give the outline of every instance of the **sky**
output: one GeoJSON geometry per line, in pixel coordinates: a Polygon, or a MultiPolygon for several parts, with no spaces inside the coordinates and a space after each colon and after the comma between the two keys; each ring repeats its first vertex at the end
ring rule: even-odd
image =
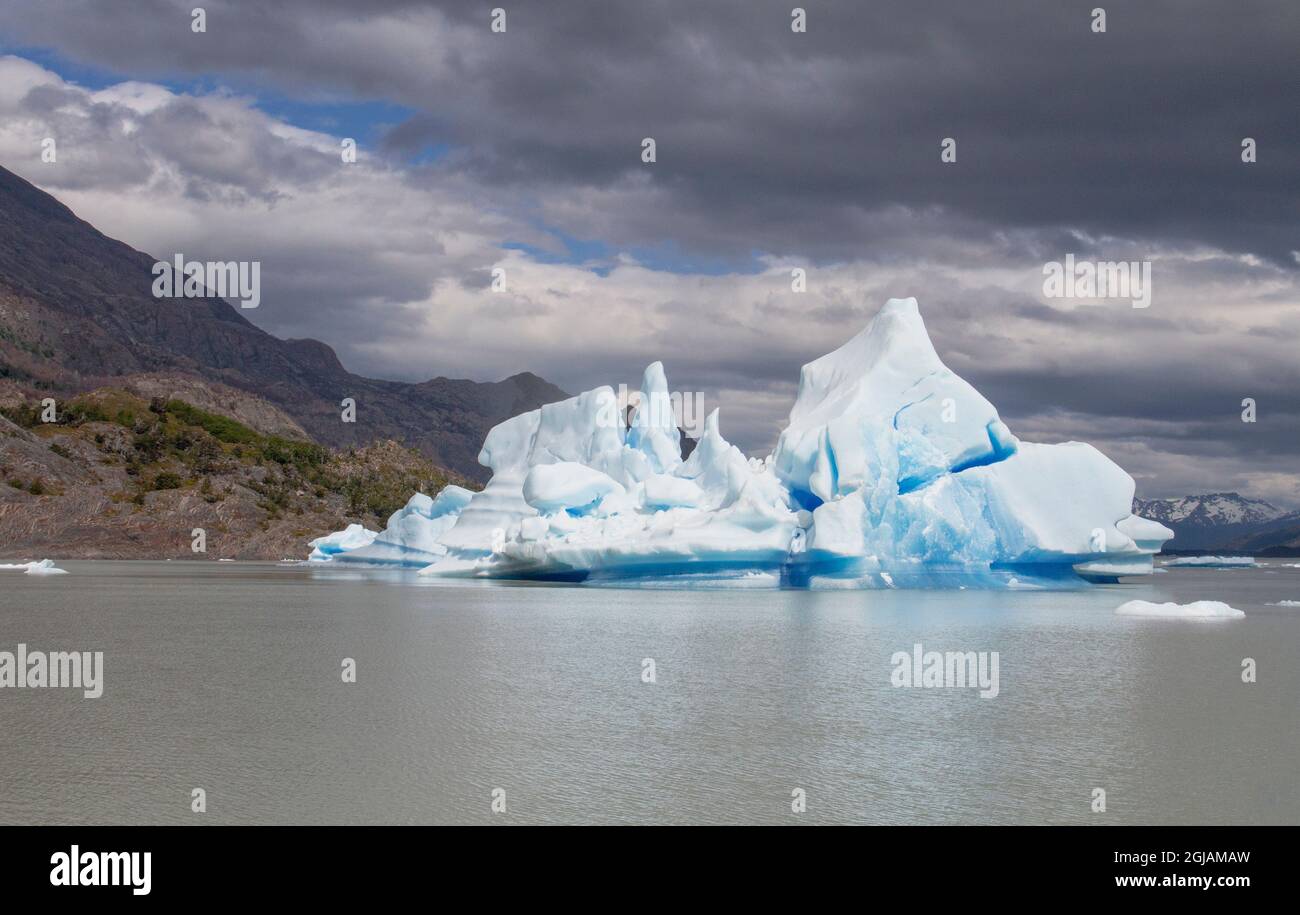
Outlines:
{"type": "Polygon", "coordinates": [[[353,372],[408,381],[443,376],[489,381],[530,370],[574,393],[601,384],[637,386],[646,363],[662,359],[672,388],[722,408],[722,433],[752,455],[769,451],[793,402],[801,366],[857,334],[889,296],[915,296],[942,359],[995,403],[1013,432],[1028,441],[1091,441],[1133,475],[1144,498],[1230,490],[1300,508],[1300,5],[1284,2],[1106,1],[1103,32],[1089,2],[804,2],[806,32],[792,30],[792,4],[753,0],[581,0],[505,5],[505,31],[493,31],[493,3],[309,0],[205,2],[206,31],[193,31],[195,1],[139,0],[128,5],[60,0],[7,0],[0,8],[0,163],[52,193],[101,230],[161,258],[261,261],[262,305],[243,314],[274,335],[325,340],[353,372]],[[1047,295],[1044,265],[1075,260],[1150,262],[1151,302],[1047,295]],[[342,139],[357,140],[357,162],[342,162],[342,139]],[[57,161],[42,162],[41,141],[56,138],[57,161]],[[1256,422],[1242,422],[1243,399],[1254,400],[1256,422]],[[655,162],[643,162],[643,139],[654,138],[655,162]],[[806,290],[792,289],[793,269],[806,270],[806,290]],[[1243,162],[1243,139],[1254,139],[1255,162],[1243,162]],[[505,290],[493,290],[493,269],[504,269],[505,290]]]}

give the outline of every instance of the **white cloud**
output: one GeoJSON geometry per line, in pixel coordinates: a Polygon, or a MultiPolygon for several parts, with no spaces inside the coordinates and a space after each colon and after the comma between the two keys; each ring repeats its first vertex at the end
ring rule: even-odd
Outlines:
{"type": "MultiPolygon", "coordinates": [[[[968,225],[947,236],[943,211],[891,208],[862,216],[904,240],[902,249],[876,244],[852,262],[810,266],[797,251],[764,255],[759,273],[688,275],[649,269],[624,252],[604,277],[581,265],[545,263],[502,244],[509,241],[556,247],[537,224],[589,225],[598,238],[607,207],[637,207],[657,192],[636,174],[605,190],[518,193],[438,167],[409,170],[363,150],[358,164],[342,164],[339,137],[302,129],[257,110],[253,99],[223,91],[190,96],[137,80],[91,92],[21,58],[0,57],[0,162],[57,196],[99,229],[153,255],[262,261],[263,305],[248,316],[279,336],[314,336],[334,346],[349,369],[382,377],[420,379],[441,375],[491,380],[529,369],[572,390],[601,383],[636,385],[645,362],[662,358],[674,387],[702,391],[710,406],[722,403],[724,430],[750,448],[770,445],[793,395],[799,364],[837,346],[858,331],[888,296],[916,295],[946,362],[975,382],[1017,372],[1026,378],[1081,375],[1114,392],[1092,395],[1091,411],[1063,402],[1071,391],[1044,384],[1005,406],[1045,439],[1107,435],[1107,412],[1142,411],[1140,388],[1165,384],[1172,404],[1180,389],[1205,391],[1207,370],[1226,383],[1223,402],[1205,403],[1204,411],[1231,411],[1236,388],[1284,389],[1300,331],[1300,295],[1294,275],[1263,260],[1195,246],[1187,249],[1076,234],[1077,255],[1153,260],[1155,292],[1151,309],[1138,311],[1122,303],[1086,308],[1043,298],[1041,263],[1062,255],[1047,236],[1011,230],[974,241],[968,225]],[[789,270],[795,264],[809,268],[808,292],[792,293],[789,270]],[[40,140],[57,137],[58,163],[40,162],[40,140]],[[490,291],[490,269],[505,268],[508,292],[490,291]]],[[[1158,450],[1111,443],[1139,477],[1169,471],[1192,488],[1194,452],[1166,433],[1158,450]]],[[[1287,485],[1274,468],[1261,466],[1256,483],[1275,498],[1287,485]]],[[[1294,395],[1280,413],[1297,412],[1294,395]]]]}

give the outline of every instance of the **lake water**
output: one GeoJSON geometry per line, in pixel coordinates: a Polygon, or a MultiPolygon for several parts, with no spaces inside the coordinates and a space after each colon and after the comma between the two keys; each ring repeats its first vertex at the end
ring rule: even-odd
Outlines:
{"type": "Polygon", "coordinates": [[[498,585],[436,585],[410,574],[347,572],[272,563],[66,562],[68,575],[46,578],[0,571],[0,650],[103,650],[104,694],[93,700],[72,689],[0,689],[0,822],[7,823],[1230,823],[1300,823],[1300,609],[1268,605],[1300,598],[1300,570],[1275,561],[1257,570],[1172,570],[1141,583],[1070,591],[685,592],[498,585]],[[974,689],[893,688],[891,656],[918,643],[928,650],[999,652],[999,694],[982,700],[974,689]],[[1117,618],[1114,607],[1129,599],[1225,601],[1247,613],[1242,620],[1196,621],[1117,618]],[[191,813],[191,789],[206,790],[207,813],[191,813]],[[1256,660],[1258,682],[1242,683],[1242,658],[1256,660]],[[356,661],[357,683],[342,682],[342,659],[356,661]],[[504,788],[506,813],[492,813],[492,792],[504,788]],[[1106,791],[1106,812],[1092,813],[1094,788],[1106,791]],[[806,813],[790,810],[795,788],[806,793],[806,813]],[[653,659],[656,683],[643,682],[643,659],[653,659]]]}

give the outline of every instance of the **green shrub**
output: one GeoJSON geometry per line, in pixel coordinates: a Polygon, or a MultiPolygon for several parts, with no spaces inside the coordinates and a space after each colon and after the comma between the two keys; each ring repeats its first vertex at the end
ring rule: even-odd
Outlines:
{"type": "Polygon", "coordinates": [[[155,475],[152,482],[152,489],[156,491],[174,489],[180,488],[182,482],[180,477],[175,473],[163,471],[155,475]]]}
{"type": "Polygon", "coordinates": [[[260,437],[255,431],[233,419],[206,411],[180,400],[171,400],[166,403],[166,412],[184,424],[200,427],[221,441],[231,444],[247,444],[256,442],[260,437]]]}
{"type": "Polygon", "coordinates": [[[29,429],[39,424],[41,411],[38,404],[34,403],[23,402],[14,406],[0,408],[0,415],[2,415],[18,426],[29,429]]]}
{"type": "Polygon", "coordinates": [[[292,465],[300,469],[320,466],[330,458],[327,449],[313,443],[288,440],[277,436],[271,436],[266,441],[262,450],[267,459],[281,464],[292,465]]]}

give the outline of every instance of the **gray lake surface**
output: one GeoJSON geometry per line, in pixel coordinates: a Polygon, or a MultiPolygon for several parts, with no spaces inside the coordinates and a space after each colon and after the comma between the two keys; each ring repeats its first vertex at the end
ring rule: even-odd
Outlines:
{"type": "Polygon", "coordinates": [[[1143,581],[1074,591],[687,591],[433,583],[409,573],[361,572],[262,563],[64,561],[69,574],[45,578],[0,571],[0,651],[104,651],[103,696],[88,700],[76,689],[0,688],[0,822],[9,824],[428,823],[912,823],[1243,824],[1300,822],[1300,608],[1270,605],[1300,598],[1300,569],[1274,559],[1258,570],[1173,569],[1143,581]],[[894,688],[892,656],[919,643],[928,650],[999,652],[999,695],[983,700],[974,688],[894,688]],[[1114,608],[1128,600],[1222,600],[1246,612],[1245,619],[1209,621],[1121,618],[1114,608]],[[191,812],[193,788],[206,791],[207,812],[191,812]],[[1254,659],[1258,682],[1242,683],[1244,658],[1254,659]],[[356,660],[356,683],[342,682],[344,658],[356,660]],[[504,790],[505,813],[492,812],[493,789],[504,790]],[[1096,788],[1105,790],[1106,812],[1092,811],[1096,788]],[[653,659],[655,683],[643,682],[643,659],[653,659]],[[807,798],[804,813],[790,809],[796,788],[807,798]]]}

